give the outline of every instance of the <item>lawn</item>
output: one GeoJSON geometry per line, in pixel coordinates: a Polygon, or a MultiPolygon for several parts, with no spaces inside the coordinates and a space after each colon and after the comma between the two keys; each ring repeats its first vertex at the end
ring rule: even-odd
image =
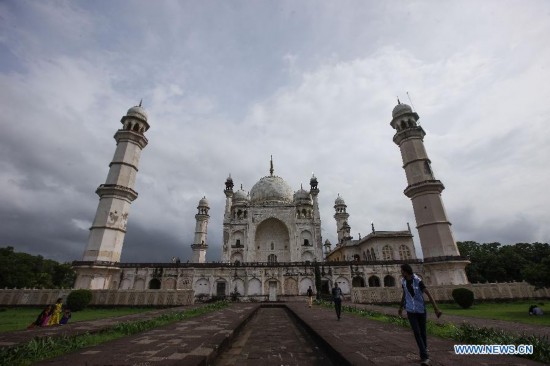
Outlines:
{"type": "MultiPolygon", "coordinates": [[[[26,308],[10,308],[0,309],[0,332],[5,332],[25,329],[31,323],[35,321],[37,317],[44,308],[24,307],[26,308]]],[[[84,310],[72,313],[70,323],[74,322],[90,320],[127,315],[131,314],[144,312],[152,310],[151,308],[97,308],[99,309],[89,308],[84,310]]]]}
{"type": "MultiPolygon", "coordinates": [[[[221,301],[182,311],[168,312],[151,319],[141,320],[135,320],[116,324],[103,329],[96,333],[91,334],[87,332],[79,335],[64,337],[53,337],[35,338],[26,343],[11,347],[4,347],[0,348],[0,365],[23,365],[21,366],[31,365],[39,361],[59,356],[68,353],[74,352],[87,347],[92,347],[99,344],[113,340],[118,339],[159,327],[199,316],[210,312],[217,311],[230,305],[227,301],[221,301]]],[[[146,311],[149,309],[140,309],[126,308],[132,313],[140,310],[146,311]]],[[[102,310],[95,314],[109,315],[102,310]]],[[[117,315],[121,315],[123,311],[118,311],[117,315]]],[[[87,310],[87,312],[93,312],[93,310],[87,310]]],[[[125,310],[123,309],[113,309],[116,310],[125,310]]]]}
{"type": "MultiPolygon", "coordinates": [[[[505,303],[484,303],[474,304],[470,309],[463,309],[456,304],[437,304],[444,314],[501,320],[531,324],[536,324],[550,326],[550,304],[546,304],[540,300],[534,300],[532,301],[520,301],[505,303]],[[544,316],[529,316],[528,311],[530,305],[538,305],[544,312],[544,316]]],[[[431,308],[432,305],[427,306],[431,308]]]]}

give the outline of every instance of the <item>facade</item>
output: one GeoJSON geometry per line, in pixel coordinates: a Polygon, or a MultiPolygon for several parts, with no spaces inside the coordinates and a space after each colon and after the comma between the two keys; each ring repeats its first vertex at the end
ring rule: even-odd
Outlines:
{"type": "Polygon", "coordinates": [[[343,198],[338,195],[334,204],[336,225],[338,236],[338,242],[335,248],[331,250],[331,243],[327,240],[324,245],[325,247],[325,257],[326,261],[346,262],[344,261],[365,262],[390,261],[401,260],[405,261],[416,260],[417,256],[412,238],[413,238],[409,225],[406,231],[376,231],[372,223],[372,232],[365,237],[354,240],[350,234],[351,228],[348,223],[349,213],[347,213],[347,206],[343,198]]]}
{"type": "Polygon", "coordinates": [[[223,235],[222,262],[229,263],[258,262],[278,263],[322,261],[323,257],[321,237],[321,224],[317,196],[319,192],[317,185],[317,179],[313,176],[310,181],[310,190],[306,191],[302,188],[294,193],[284,179],[274,175],[273,163],[271,159],[270,175],[261,178],[252,188],[249,195],[242,188],[233,193],[233,180],[229,176],[225,183],[226,204],[223,225],[223,235]]]}
{"type": "Polygon", "coordinates": [[[185,291],[193,290],[196,299],[201,297],[239,295],[251,299],[271,301],[305,294],[309,286],[322,293],[327,293],[336,281],[345,294],[350,294],[352,287],[396,287],[399,282],[401,263],[411,263],[419,275],[424,276],[429,285],[450,285],[467,283],[464,267],[467,262],[460,257],[441,200],[442,182],[434,180],[422,140],[425,133],[416,123],[418,116],[407,105],[399,104],[394,109],[391,125],[397,130],[394,140],[400,147],[409,184],[404,193],[412,200],[425,258],[424,264],[417,258],[410,229],[402,231],[376,231],[356,240],[351,236],[346,203],[339,195],[334,206],[338,242],[333,250],[327,240],[323,246],[318,200],[319,189],[317,177],[311,176],[309,190],[293,190],[282,178],[275,175],[271,158],[269,174],[253,185],[249,194],[241,187],[236,191],[231,176],[226,179],[224,192],[226,199],[223,224],[222,262],[218,263],[206,263],[209,201],[203,196],[197,207],[195,235],[192,245],[193,254],[192,263],[119,263],[130,203],[138,196],[133,190],[140,153],[148,142],[143,134],[149,127],[146,114],[141,106],[132,107],[122,119],[123,129],[116,132],[117,147],[106,184],[99,186],[97,193],[101,198],[82,261],[74,262],[77,278],[75,287],[102,290],[146,291],[151,289],[185,291]],[[316,272],[322,287],[316,288],[316,272]]]}

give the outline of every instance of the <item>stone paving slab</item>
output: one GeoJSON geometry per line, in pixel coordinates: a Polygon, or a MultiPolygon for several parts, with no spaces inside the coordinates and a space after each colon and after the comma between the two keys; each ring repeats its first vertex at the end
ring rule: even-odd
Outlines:
{"type": "MultiPolygon", "coordinates": [[[[337,320],[334,310],[315,306],[310,309],[302,304],[294,303],[287,303],[288,308],[296,314],[305,324],[309,328],[318,335],[327,343],[327,347],[331,347],[337,352],[351,365],[418,365],[420,361],[416,344],[412,331],[397,325],[389,324],[345,313],[342,314],[341,320],[337,320]]],[[[504,365],[539,365],[541,364],[524,358],[506,355],[454,355],[454,347],[455,341],[428,336],[429,351],[432,365],[485,365],[489,366],[504,365]]]]}
{"type": "Polygon", "coordinates": [[[261,305],[248,303],[249,304],[233,304],[227,308],[159,328],[92,347],[87,348],[54,359],[46,360],[36,364],[53,366],[78,365],[94,366],[99,365],[126,365],[141,366],[164,365],[207,365],[218,353],[220,348],[228,344],[240,327],[244,324],[261,305]]]}

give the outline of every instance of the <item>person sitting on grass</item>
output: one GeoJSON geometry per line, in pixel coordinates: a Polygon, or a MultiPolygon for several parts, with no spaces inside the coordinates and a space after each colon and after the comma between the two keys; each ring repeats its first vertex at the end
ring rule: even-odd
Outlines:
{"type": "Polygon", "coordinates": [[[47,311],[44,315],[43,320],[40,326],[44,327],[49,325],[49,323],[51,316],[53,312],[53,307],[50,305],[48,305],[47,308],[48,309],[47,311]]]}
{"type": "MultiPolygon", "coordinates": [[[[27,327],[27,329],[31,329],[37,326],[41,327],[45,321],[49,316],[51,309],[51,305],[47,305],[38,316],[36,320],[27,327]]],[[[46,323],[47,325],[47,320],[46,323]]]]}
{"type": "Polygon", "coordinates": [[[59,325],[60,320],[62,315],[63,300],[62,298],[58,298],[55,305],[53,307],[51,317],[50,317],[48,325],[59,325]]]}
{"type": "Polygon", "coordinates": [[[536,305],[531,305],[529,309],[529,315],[532,315],[539,316],[543,315],[543,312],[541,308],[536,305]]]}
{"type": "Polygon", "coordinates": [[[64,325],[68,323],[68,322],[71,317],[71,313],[70,309],[66,308],[65,309],[63,315],[59,323],[60,325],[64,325]]]}

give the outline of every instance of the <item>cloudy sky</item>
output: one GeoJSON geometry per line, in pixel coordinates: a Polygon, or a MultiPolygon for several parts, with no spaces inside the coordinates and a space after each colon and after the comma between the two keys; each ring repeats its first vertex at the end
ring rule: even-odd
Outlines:
{"type": "Polygon", "coordinates": [[[283,177],[295,190],[308,185],[312,172],[318,177],[323,240],[336,241],[333,203],[338,193],[346,200],[353,236],[368,234],[372,220],[377,230],[403,230],[409,221],[419,246],[411,202],[402,192],[407,185],[398,147],[392,142],[391,113],[398,97],[409,104],[408,91],[426,134],[425,145],[436,177],[446,185],[442,197],[457,240],[485,242],[549,242],[550,116],[550,2],[543,1],[141,1],[0,1],[0,245],[62,261],[81,260],[98,202],[95,188],[105,181],[116,144],[113,137],[126,110],[143,99],[151,127],[146,135],[150,142],[142,154],[136,187],[140,197],[132,204],[122,260],[132,262],[167,262],[175,255],[185,260],[190,258],[197,202],[205,195],[211,203],[207,260],[220,260],[225,179],[230,172],[236,185],[248,190],[269,171],[269,156],[273,155],[276,175],[283,177]]]}

